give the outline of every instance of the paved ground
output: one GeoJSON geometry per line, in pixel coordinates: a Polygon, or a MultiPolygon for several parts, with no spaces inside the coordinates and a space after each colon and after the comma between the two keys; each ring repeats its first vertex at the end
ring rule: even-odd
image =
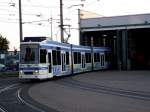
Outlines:
{"type": "Polygon", "coordinates": [[[29,96],[28,95],[28,89],[33,85],[37,83],[35,82],[19,80],[19,78],[17,77],[6,77],[4,78],[0,77],[0,112],[57,112],[52,109],[48,108],[47,107],[40,104],[36,102],[29,96]]]}
{"type": "Polygon", "coordinates": [[[105,71],[103,72],[94,72],[77,75],[69,77],[64,77],[59,79],[42,82],[30,88],[29,93],[30,96],[36,101],[47,106],[52,109],[62,112],[150,112],[150,71],[132,71],[128,72],[124,71],[120,72],[116,71],[105,71]]]}

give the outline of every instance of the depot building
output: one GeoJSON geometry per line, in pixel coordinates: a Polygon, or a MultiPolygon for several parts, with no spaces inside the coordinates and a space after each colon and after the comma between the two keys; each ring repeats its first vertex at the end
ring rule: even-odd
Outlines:
{"type": "Polygon", "coordinates": [[[112,51],[112,57],[111,55],[112,65],[112,69],[129,70],[150,70],[150,14],[140,14],[136,15],[117,16],[111,17],[100,17],[85,19],[80,19],[79,23],[80,27],[80,45],[89,46],[96,46],[101,47],[103,46],[110,47],[112,51]]]}

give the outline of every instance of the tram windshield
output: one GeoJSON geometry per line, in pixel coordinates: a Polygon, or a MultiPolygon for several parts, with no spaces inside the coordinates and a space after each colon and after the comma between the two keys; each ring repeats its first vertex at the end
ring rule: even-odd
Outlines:
{"type": "Polygon", "coordinates": [[[26,44],[26,46],[24,43],[22,46],[21,44],[20,57],[20,63],[25,64],[37,64],[39,61],[39,54],[38,45],[36,44],[31,44],[33,45],[29,44],[31,45],[26,44]]]}

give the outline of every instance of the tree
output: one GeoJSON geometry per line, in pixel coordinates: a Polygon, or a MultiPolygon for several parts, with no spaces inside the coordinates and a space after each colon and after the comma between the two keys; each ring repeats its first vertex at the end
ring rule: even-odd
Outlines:
{"type": "Polygon", "coordinates": [[[0,34],[0,52],[8,51],[9,47],[9,41],[4,37],[0,34]]]}

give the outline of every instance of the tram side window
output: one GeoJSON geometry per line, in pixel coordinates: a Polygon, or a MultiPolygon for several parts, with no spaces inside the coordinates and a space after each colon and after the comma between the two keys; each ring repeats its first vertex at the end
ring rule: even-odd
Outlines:
{"type": "Polygon", "coordinates": [[[90,64],[92,60],[91,57],[91,53],[89,53],[89,62],[90,64]]]}
{"type": "Polygon", "coordinates": [[[96,53],[94,53],[94,62],[98,61],[96,59],[96,53]]]}
{"type": "Polygon", "coordinates": [[[74,52],[74,64],[81,64],[81,53],[79,52],[74,52]]]}
{"type": "Polygon", "coordinates": [[[52,50],[52,54],[53,58],[52,56],[53,60],[53,65],[61,65],[61,60],[60,51],[52,50]]]}
{"type": "Polygon", "coordinates": [[[81,64],[81,54],[82,53],[78,52],[78,64],[81,64]]]}
{"type": "Polygon", "coordinates": [[[94,62],[100,62],[100,54],[98,53],[94,53],[94,62]]]}
{"type": "Polygon", "coordinates": [[[100,55],[101,54],[97,53],[97,62],[100,62],[100,55]]]}
{"type": "Polygon", "coordinates": [[[57,65],[61,65],[61,52],[59,51],[57,51],[57,65]]]}
{"type": "Polygon", "coordinates": [[[47,51],[45,49],[41,49],[40,52],[40,63],[46,63],[46,59],[47,51]]]}
{"type": "Polygon", "coordinates": [[[69,65],[69,52],[66,52],[66,65],[69,65]]]}
{"type": "Polygon", "coordinates": [[[56,55],[57,57],[56,52],[55,50],[52,51],[53,61],[53,65],[57,65],[57,60],[56,55]]]}
{"type": "Polygon", "coordinates": [[[85,53],[86,61],[86,63],[91,63],[91,53],[85,53]]]}
{"type": "Polygon", "coordinates": [[[74,52],[74,64],[77,64],[77,52],[74,52]]]}

